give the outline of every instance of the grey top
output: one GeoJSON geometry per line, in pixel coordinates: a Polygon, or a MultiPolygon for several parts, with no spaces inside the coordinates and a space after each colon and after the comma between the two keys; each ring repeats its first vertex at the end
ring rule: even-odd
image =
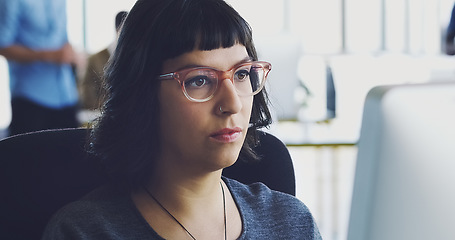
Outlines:
{"type": "MultiPolygon", "coordinates": [[[[43,240],[56,239],[116,239],[120,240],[135,239],[163,239],[150,226],[142,216],[135,206],[129,194],[121,193],[108,187],[103,187],[94,191],[79,201],[73,202],[59,210],[50,221],[43,235],[43,240]]],[[[306,206],[296,198],[290,195],[271,190],[262,183],[257,183],[249,185],[245,185],[234,180],[222,177],[224,181],[230,190],[241,214],[243,229],[239,239],[322,239],[313,217],[306,206]]]]}

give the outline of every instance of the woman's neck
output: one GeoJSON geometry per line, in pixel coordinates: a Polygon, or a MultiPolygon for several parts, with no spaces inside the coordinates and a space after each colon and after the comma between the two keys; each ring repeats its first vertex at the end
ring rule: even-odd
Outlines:
{"type": "Polygon", "coordinates": [[[195,204],[207,201],[212,201],[218,199],[220,195],[221,172],[222,171],[204,175],[206,176],[194,176],[188,177],[183,174],[171,175],[165,174],[160,177],[158,176],[151,179],[146,187],[154,194],[160,196],[163,200],[170,201],[179,206],[179,202],[183,202],[186,204],[190,203],[194,201],[195,204]]]}
{"type": "Polygon", "coordinates": [[[224,239],[224,235],[226,206],[234,207],[232,198],[226,186],[221,180],[221,174],[214,173],[206,178],[191,178],[185,179],[177,177],[176,179],[158,178],[153,178],[145,189],[133,193],[132,198],[134,202],[144,218],[157,233],[166,238],[173,239],[189,239],[185,228],[198,239],[224,239]]]}

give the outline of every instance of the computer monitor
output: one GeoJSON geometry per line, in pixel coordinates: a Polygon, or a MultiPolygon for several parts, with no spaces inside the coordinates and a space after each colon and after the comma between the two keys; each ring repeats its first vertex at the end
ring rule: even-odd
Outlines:
{"type": "Polygon", "coordinates": [[[361,130],[358,147],[358,152],[347,240],[402,240],[455,239],[455,82],[442,83],[420,84],[375,87],[368,94],[365,103],[361,130]]]}

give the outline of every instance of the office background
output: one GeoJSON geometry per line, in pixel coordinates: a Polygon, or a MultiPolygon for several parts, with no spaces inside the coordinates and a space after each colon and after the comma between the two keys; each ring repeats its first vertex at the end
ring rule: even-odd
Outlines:
{"type": "MultiPolygon", "coordinates": [[[[455,0],[244,0],[228,0],[251,25],[260,57],[270,61],[275,65],[268,84],[272,97],[275,123],[269,130],[278,136],[288,145],[294,160],[297,182],[297,194],[313,211],[325,239],[345,240],[356,153],[356,141],[358,137],[364,98],[369,89],[376,85],[415,82],[455,80],[455,59],[443,54],[445,29],[455,0]],[[336,115],[327,114],[327,77],[332,77],[336,92],[336,115]]],[[[69,38],[76,50],[87,55],[95,53],[109,45],[115,36],[114,18],[118,11],[130,9],[135,1],[131,0],[67,0],[69,38]]],[[[8,126],[11,116],[9,104],[8,77],[5,59],[0,56],[0,130],[8,126]]]]}

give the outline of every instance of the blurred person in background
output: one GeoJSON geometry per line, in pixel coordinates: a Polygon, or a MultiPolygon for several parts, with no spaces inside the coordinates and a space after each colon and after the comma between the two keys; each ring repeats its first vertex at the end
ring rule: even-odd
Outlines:
{"type": "Polygon", "coordinates": [[[9,128],[9,135],[13,135],[32,131],[55,128],[78,127],[78,122],[76,117],[78,100],[77,84],[75,79],[74,68],[79,58],[68,41],[67,30],[66,0],[0,0],[0,52],[7,60],[9,69],[12,115],[12,119],[9,128]]]}
{"type": "Polygon", "coordinates": [[[88,59],[87,67],[83,78],[80,82],[79,91],[80,91],[81,103],[83,109],[94,110],[99,109],[102,103],[104,93],[102,89],[102,77],[104,73],[104,68],[109,59],[116,47],[117,43],[117,38],[123,21],[128,14],[126,11],[122,11],[116,14],[115,21],[116,37],[110,45],[104,49],[90,56],[88,59]]]}
{"type": "Polygon", "coordinates": [[[455,36],[455,4],[454,7],[452,9],[450,21],[446,31],[445,42],[446,46],[445,47],[445,51],[447,55],[455,55],[455,46],[454,42],[455,36]]]}

